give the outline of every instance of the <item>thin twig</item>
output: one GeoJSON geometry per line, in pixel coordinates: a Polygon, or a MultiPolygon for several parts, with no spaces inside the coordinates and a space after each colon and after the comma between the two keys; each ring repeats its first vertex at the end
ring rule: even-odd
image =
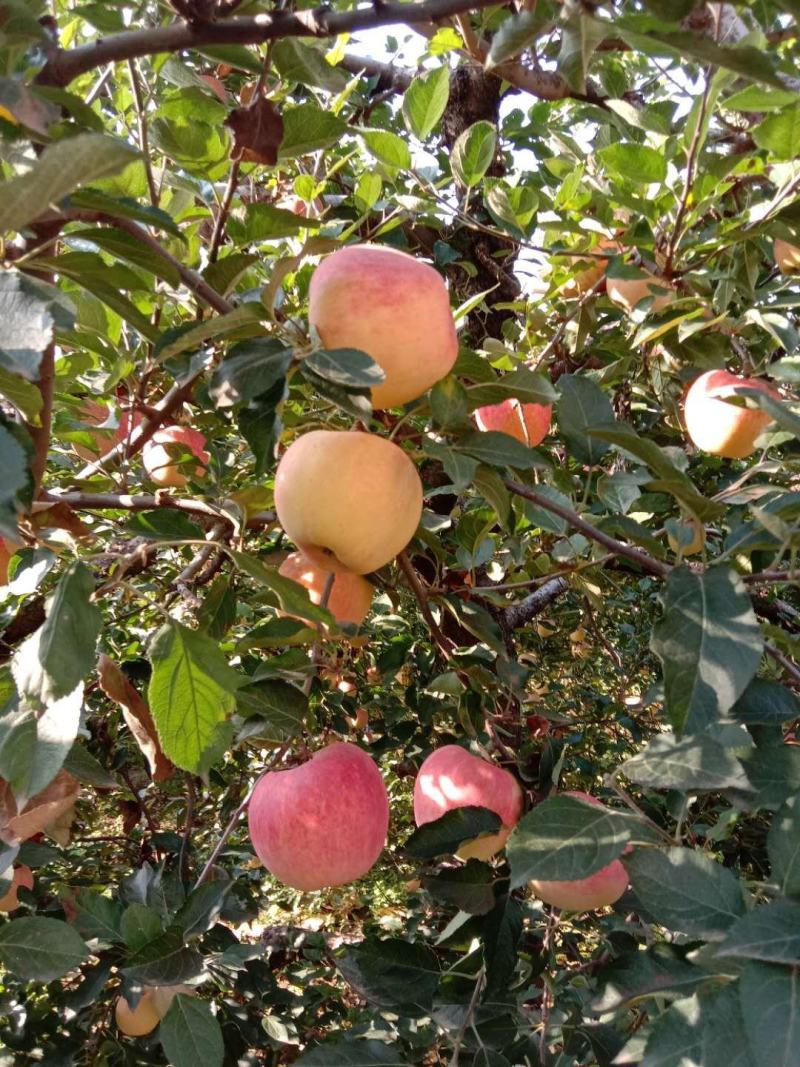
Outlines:
{"type": "Polygon", "coordinates": [[[665,256],[664,273],[667,278],[671,277],[674,257],[682,235],[682,227],[687,210],[693,187],[695,172],[703,136],[703,129],[708,108],[711,83],[710,72],[706,71],[705,84],[698,116],[690,145],[687,153],[686,174],[683,192],[673,225],[665,256]]]}
{"type": "Polygon", "coordinates": [[[397,559],[401,569],[417,601],[421,612],[434,640],[446,659],[450,659],[452,649],[450,643],[441,630],[435,620],[430,609],[427,592],[421,582],[414,568],[406,551],[405,550],[398,554],[397,559]]]}
{"type": "MultiPolygon", "coordinates": [[[[323,608],[327,608],[332,591],[335,578],[335,572],[330,572],[327,576],[325,584],[320,601],[319,606],[323,608]]],[[[317,632],[319,637],[312,647],[311,654],[311,661],[313,666],[317,663],[321,652],[322,642],[322,638],[324,635],[324,628],[322,623],[317,623],[317,632]]],[[[315,675],[311,672],[304,682],[303,688],[303,692],[307,697],[310,693],[315,675]]]]}
{"type": "Polygon", "coordinates": [[[188,866],[188,849],[194,824],[194,820],[196,801],[196,793],[193,775],[188,772],[185,776],[187,795],[186,811],[180,851],[178,868],[183,882],[188,882],[189,875],[188,866]]]}
{"type": "Polygon", "coordinates": [[[800,667],[781,652],[778,648],[768,641],[764,641],[764,651],[774,659],[796,682],[800,682],[800,667]]]}
{"type": "Polygon", "coordinates": [[[209,263],[213,263],[217,260],[232,202],[238,183],[240,160],[235,160],[232,165],[228,181],[220,208],[216,218],[208,257],[209,263]]]}

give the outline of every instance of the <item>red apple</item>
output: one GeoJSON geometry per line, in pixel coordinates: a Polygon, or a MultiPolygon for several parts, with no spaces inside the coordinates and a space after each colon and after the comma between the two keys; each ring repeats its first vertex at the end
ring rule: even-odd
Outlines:
{"type": "Polygon", "coordinates": [[[531,447],[539,445],[548,432],[552,413],[552,405],[540,405],[532,403],[524,404],[515,399],[508,399],[500,403],[479,408],[474,412],[477,428],[482,431],[496,431],[505,433],[531,447]]]}
{"type": "MultiPolygon", "coordinates": [[[[551,905],[568,911],[581,912],[592,910],[612,904],[622,896],[628,885],[627,873],[621,861],[617,859],[593,874],[583,879],[564,881],[531,881],[530,885],[536,895],[542,900],[551,905]]],[[[602,802],[588,794],[580,791],[568,791],[561,795],[573,796],[603,808],[602,802]]],[[[630,851],[630,845],[624,851],[630,851]]]]}
{"type": "Polygon", "coordinates": [[[422,763],[414,786],[414,816],[417,827],[436,820],[449,811],[460,807],[475,806],[487,808],[500,816],[503,825],[497,833],[477,838],[461,847],[457,855],[464,860],[469,858],[488,859],[503,848],[510,832],[522,813],[523,797],[520,785],[511,773],[470,753],[457,745],[445,745],[431,753],[422,763]]]}
{"type": "MultiPolygon", "coordinates": [[[[335,574],[328,600],[327,607],[339,623],[351,623],[357,626],[361,624],[369,611],[374,591],[374,587],[363,576],[347,571],[341,571],[335,574]]],[[[331,572],[318,566],[300,552],[289,554],[279,568],[280,574],[291,579],[306,589],[313,604],[320,604],[329,577],[331,572]]]]}
{"type": "Polygon", "coordinates": [[[187,484],[190,476],[198,479],[204,476],[210,456],[204,449],[206,438],[199,432],[188,427],[174,425],[158,430],[144,446],[142,452],[142,462],[149,477],[159,486],[181,488],[187,484]],[[181,469],[181,465],[174,456],[182,451],[191,452],[199,461],[192,474],[184,473],[181,469]]]}
{"type": "Polygon", "coordinates": [[[278,465],[275,480],[275,502],[278,518],[286,534],[311,561],[327,571],[348,571],[361,575],[380,569],[406,547],[415,532],[422,513],[422,486],[416,468],[403,450],[391,442],[370,433],[315,430],[298,437],[285,452],[278,465]]]}
{"type": "Polygon", "coordinates": [[[384,382],[372,388],[372,400],[375,408],[389,408],[404,404],[419,397],[451,370],[458,353],[458,344],[447,289],[443,278],[433,267],[399,250],[385,246],[365,244],[345,246],[324,259],[312,276],[309,292],[309,318],[326,348],[354,348],[366,352],[380,365],[386,376],[384,382]]]}
{"type": "Polygon", "coordinates": [[[764,411],[728,403],[726,398],[735,398],[735,389],[745,387],[778,396],[769,383],[761,379],[746,378],[724,370],[711,370],[701,375],[691,385],[686,395],[684,406],[684,417],[688,435],[697,448],[708,453],[727,458],[745,458],[754,452],[756,440],[772,421],[771,417],[764,411]]]}
{"type": "Polygon", "coordinates": [[[386,842],[389,814],[388,795],[378,767],[366,753],[354,744],[340,742],[319,750],[306,763],[288,770],[266,772],[258,782],[250,802],[248,817],[250,837],[256,853],[270,872],[280,881],[299,890],[308,891],[346,884],[363,876],[376,862],[386,842]]]}

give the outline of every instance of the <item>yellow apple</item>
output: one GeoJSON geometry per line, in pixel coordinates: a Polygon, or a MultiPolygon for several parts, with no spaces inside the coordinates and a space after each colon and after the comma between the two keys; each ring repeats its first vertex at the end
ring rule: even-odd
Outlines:
{"type": "MultiPolygon", "coordinates": [[[[346,571],[340,571],[335,575],[327,603],[328,608],[339,623],[349,623],[360,626],[369,611],[375,588],[361,575],[346,571]]],[[[293,580],[306,589],[313,604],[320,604],[330,572],[318,566],[300,551],[289,555],[279,568],[280,574],[293,580]]]]}
{"type": "Polygon", "coordinates": [[[174,425],[158,430],[144,446],[142,452],[142,460],[144,468],[153,482],[162,487],[181,488],[188,483],[190,476],[196,479],[203,478],[210,456],[204,449],[206,439],[201,433],[188,427],[174,425]],[[181,469],[182,465],[175,457],[182,451],[191,452],[199,461],[191,475],[181,469]]]}
{"type": "Polygon", "coordinates": [[[458,345],[447,288],[441,275],[431,266],[402,251],[386,246],[364,244],[345,246],[324,259],[312,277],[309,290],[309,318],[326,349],[353,348],[367,352],[384,371],[386,379],[372,389],[372,401],[376,408],[396,407],[418,398],[450,371],[457,357],[458,345]]]}
{"type": "Polygon", "coordinates": [[[735,389],[743,387],[777,395],[769,383],[761,379],[749,379],[724,370],[711,370],[699,376],[688,389],[684,405],[684,417],[687,433],[697,448],[710,454],[728,458],[745,458],[755,451],[757,439],[772,420],[767,413],[759,409],[738,406],[727,402],[726,398],[736,398],[735,389]]]}
{"type": "Polygon", "coordinates": [[[160,1017],[154,1003],[154,990],[146,989],[143,993],[136,1007],[132,1009],[123,995],[117,998],[115,1009],[115,1017],[118,1029],[126,1036],[135,1037],[144,1036],[151,1033],[160,1024],[160,1017]]]}
{"type": "Polygon", "coordinates": [[[679,542],[678,539],[668,532],[667,537],[668,543],[672,551],[676,554],[680,552],[684,556],[689,556],[701,552],[705,544],[705,532],[703,524],[696,517],[689,517],[682,520],[681,526],[692,531],[692,537],[688,544],[682,546],[679,542]]]}
{"type": "Polygon", "coordinates": [[[422,511],[422,484],[411,459],[395,444],[371,433],[317,430],[302,435],[289,446],[278,464],[275,481],[275,504],[279,521],[286,534],[308,558],[323,569],[336,572],[347,570],[362,576],[384,566],[406,547],[418,526],[422,511]]]}

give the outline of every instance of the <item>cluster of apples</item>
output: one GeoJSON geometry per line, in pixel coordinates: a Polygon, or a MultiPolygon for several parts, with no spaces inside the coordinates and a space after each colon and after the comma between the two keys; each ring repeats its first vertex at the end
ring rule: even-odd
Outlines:
{"type": "MultiPolygon", "coordinates": [[[[369,872],[386,844],[389,822],[389,801],[385,785],[376,763],[357,745],[339,741],[316,752],[308,761],[292,769],[266,772],[257,783],[249,807],[249,834],[255,851],[268,870],[282,883],[305,892],[349,883],[369,872]]],[[[500,831],[464,843],[458,851],[458,858],[488,860],[502,849],[523,811],[523,793],[514,775],[456,745],[446,745],[432,752],[422,763],[414,786],[414,816],[417,827],[433,821],[454,809],[470,806],[484,807],[498,814],[502,823],[500,831]]],[[[572,911],[587,911],[615,902],[627,888],[627,874],[618,859],[587,878],[571,881],[532,881],[532,891],[545,902],[572,911]]],[[[584,793],[569,793],[596,804],[600,802],[584,793]]]]}

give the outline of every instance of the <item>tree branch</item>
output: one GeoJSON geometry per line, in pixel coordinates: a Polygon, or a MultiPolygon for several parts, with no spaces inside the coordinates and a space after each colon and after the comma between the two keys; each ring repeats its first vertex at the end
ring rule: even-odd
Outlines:
{"type": "MultiPolygon", "coordinates": [[[[232,519],[206,502],[189,498],[172,496],[163,490],[154,495],[146,494],[87,493],[68,491],[44,492],[39,499],[51,503],[65,503],[78,510],[88,510],[92,511],[115,510],[140,511],[165,508],[183,511],[190,514],[232,523],[232,519]]],[[[275,521],[276,517],[275,512],[267,511],[251,515],[247,523],[247,527],[260,527],[275,521]]]]}
{"type": "Polygon", "coordinates": [[[516,629],[526,624],[541,612],[569,588],[569,583],[565,578],[560,577],[549,580],[518,603],[510,606],[504,610],[503,617],[506,626],[510,629],[516,629]]]}
{"type": "Polygon", "coordinates": [[[670,572],[671,567],[642,550],[618,541],[586,521],[572,509],[561,505],[538,493],[524,485],[511,479],[505,479],[505,484],[510,491],[559,516],[566,521],[576,530],[615,553],[637,563],[647,573],[663,578],[670,572]]]}
{"type": "Polygon", "coordinates": [[[431,613],[427,592],[421,582],[405,549],[397,555],[397,560],[409,586],[414,594],[421,612],[434,640],[447,660],[450,658],[452,649],[448,640],[442,632],[431,613]]]}
{"type": "Polygon", "coordinates": [[[295,13],[283,11],[206,23],[175,22],[170,25],[123,32],[68,50],[59,50],[46,62],[36,79],[37,83],[65,87],[80,75],[105,64],[210,45],[241,44],[259,44],[279,38],[294,37],[322,38],[382,26],[401,24],[411,25],[435,22],[463,12],[495,6],[497,0],[425,0],[419,3],[388,2],[357,8],[351,11],[337,12],[325,5],[295,13]]]}

